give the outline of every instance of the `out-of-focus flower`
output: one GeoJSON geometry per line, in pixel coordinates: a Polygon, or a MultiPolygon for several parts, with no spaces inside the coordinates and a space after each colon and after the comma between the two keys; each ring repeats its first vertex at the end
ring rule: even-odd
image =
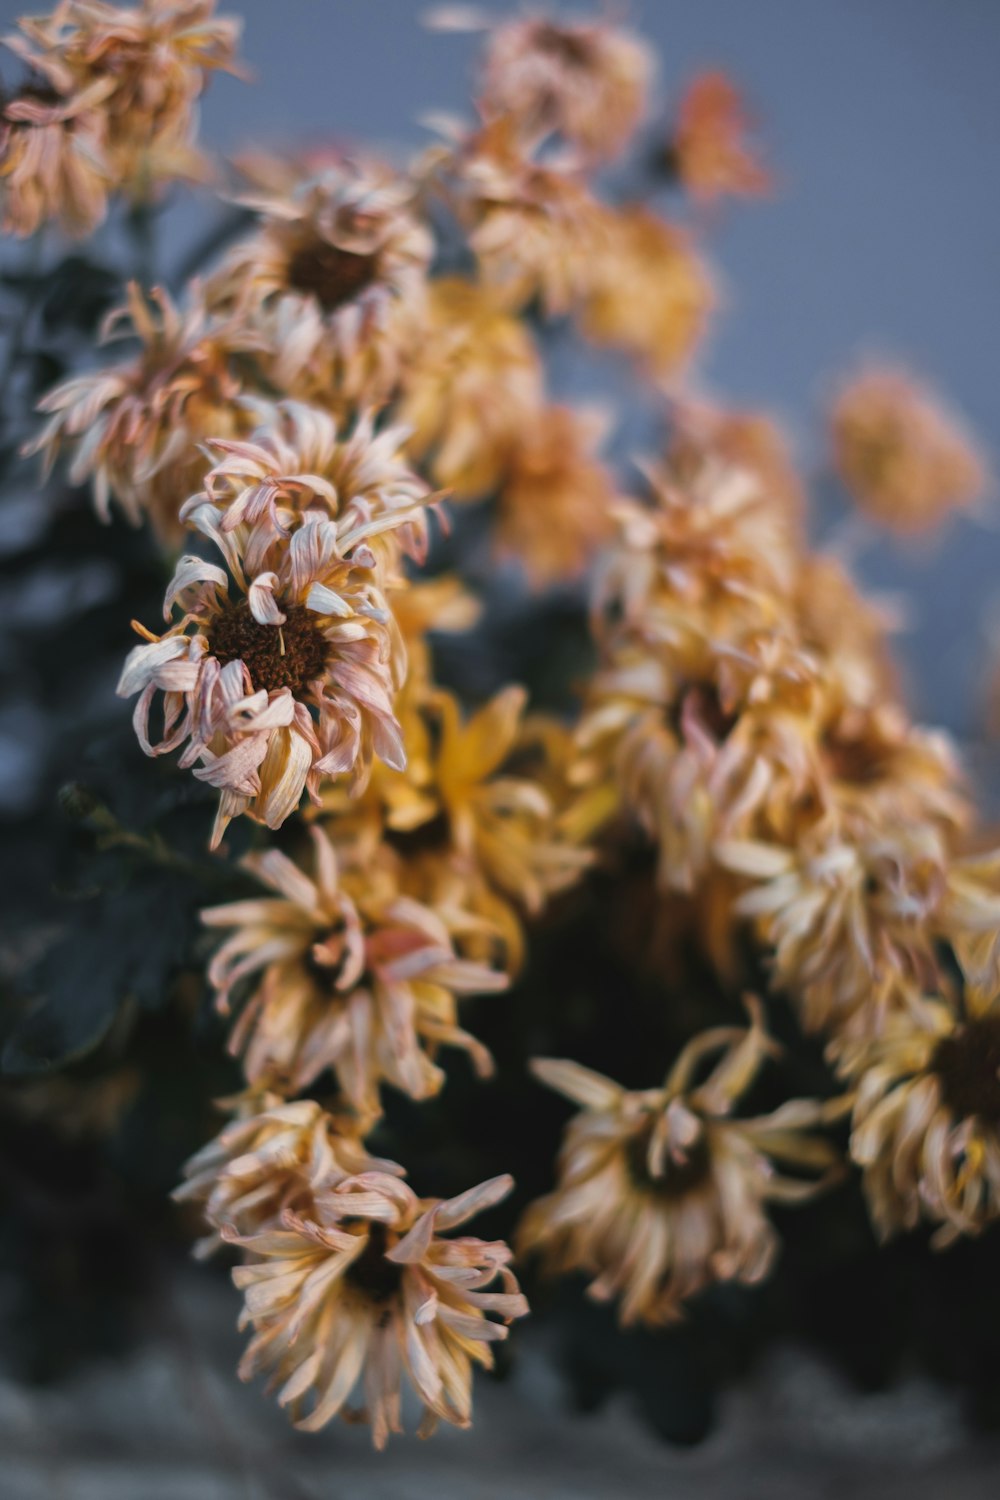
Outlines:
{"type": "MultiPolygon", "coordinates": [[[[626,30],[600,23],[560,23],[541,16],[526,16],[490,25],[478,106],[486,117],[511,116],[528,135],[557,133],[592,160],[602,160],[620,153],[644,115],[653,67],[652,55],[644,43],[626,30]]],[[[430,19],[438,24],[475,24],[476,12],[440,6],[430,19]]]]}
{"type": "Polygon", "coordinates": [[[788,438],[776,421],[764,413],[718,408],[686,398],[675,409],[676,429],[668,450],[667,468],[680,486],[697,481],[698,472],[708,463],[749,470],[756,478],[770,501],[784,509],[792,526],[800,527],[804,519],[807,495],[794,463],[788,438]]]}
{"type": "Polygon", "coordinates": [[[184,1165],[185,1183],[172,1194],[177,1202],[199,1201],[213,1233],[195,1245],[195,1255],[206,1256],[219,1246],[223,1229],[246,1235],[277,1224],[284,1210],[300,1211],[309,1207],[313,1192],[368,1170],[402,1176],[402,1169],[387,1160],[370,1156],[363,1147],[357,1122],[344,1115],[332,1116],[313,1100],[286,1101],[276,1095],[256,1092],[236,1101],[236,1118],[184,1165]]]}
{"type": "Polygon", "coordinates": [[[234,989],[251,988],[232,1034],[231,1049],[242,1056],[246,1074],[253,1084],[300,1092],[327,1068],[335,1070],[341,1087],[356,1108],[371,1115],[379,1112],[378,1085],[386,1080],[419,1100],[439,1091],[445,1077],[432,1058],[442,1044],[466,1049],[480,1073],[490,1072],[490,1054],[456,1023],[456,996],[504,989],[506,976],[458,955],[450,928],[440,914],[402,893],[397,860],[389,849],[351,862],[349,850],[338,851],[320,828],[314,826],[315,878],[276,850],[246,857],[245,866],[278,896],[235,902],[202,913],[209,926],[231,930],[208,969],[221,1010],[229,1012],[234,989]]]}
{"type": "Polygon", "coordinates": [[[679,106],[675,130],[669,149],[669,160],[684,187],[697,201],[710,202],[725,196],[762,196],[771,189],[771,179],[756,150],[748,141],[750,121],[741,95],[729,78],[722,72],[708,72],[697,77],[689,84],[679,106]]]}
{"type": "Polygon", "coordinates": [[[804,644],[824,660],[832,704],[839,700],[846,714],[857,710],[864,722],[878,705],[895,702],[898,696],[897,674],[889,646],[889,634],[900,626],[898,611],[863,596],[845,567],[833,556],[816,554],[802,556],[795,589],[795,615],[804,644]]]}
{"type": "Polygon", "coordinates": [[[716,298],[708,271],[683,232],[640,205],[615,211],[604,210],[601,241],[587,267],[587,277],[582,289],[581,326],[585,336],[597,344],[619,348],[638,360],[658,379],[672,378],[691,358],[703,338],[716,298]]]}
{"type": "Polygon", "coordinates": [[[607,424],[604,414],[548,405],[527,417],[508,453],[506,469],[500,490],[494,539],[499,553],[518,558],[533,586],[541,587],[580,575],[615,530],[612,504],[616,494],[611,473],[595,458],[595,450],[605,435],[607,424]]]}
{"type": "Polygon", "coordinates": [[[21,36],[7,36],[4,41],[35,71],[48,79],[67,100],[78,100],[98,91],[105,128],[104,139],[112,183],[141,201],[159,180],[205,175],[205,162],[194,146],[197,101],[205,86],[206,74],[219,69],[237,73],[236,52],[241,26],[238,19],[214,16],[214,0],[144,0],[140,6],[124,8],[97,0],[61,0],[49,16],[20,21],[21,36]]]}
{"type": "Polygon", "coordinates": [[[976,1235],[1000,1216],[1000,1011],[994,994],[960,1013],[941,1001],[918,996],[887,1019],[881,1033],[844,1050],[839,1060],[841,1074],[856,1086],[850,1151],[853,1159],[863,1170],[864,1188],[875,1227],[881,1237],[915,1227],[922,1218],[938,1226],[932,1243],[943,1248],[964,1235],[976,1235]]]}
{"type": "Polygon", "coordinates": [[[154,289],[148,301],[134,282],[129,288],[128,303],[105,320],[103,338],[137,336],[142,346],[137,354],[122,363],[67,380],[48,393],[39,408],[52,417],[27,452],[44,452],[47,470],[65,446],[73,450],[69,478],[76,485],[91,477],[98,514],[107,520],[112,496],[136,526],[147,514],[163,544],[176,548],[185,532],[179,515],[183,503],[200,487],[211,462],[200,449],[207,440],[247,434],[256,422],[252,411],[238,400],[246,387],[240,357],[261,350],[261,338],[235,321],[209,318],[197,287],[191,288],[188,308],[181,311],[161,288],[154,289]]]}
{"type": "Polygon", "coordinates": [[[244,812],[275,828],[296,809],[305,789],[316,799],[320,777],[350,773],[356,785],[363,785],[375,755],[402,769],[406,757],[393,709],[393,694],[406,669],[402,644],[383,595],[377,557],[368,544],[368,535],[407,521],[413,509],[373,517],[367,506],[346,504],[337,519],[328,518],[341,504],[328,481],[299,467],[278,476],[268,464],[271,454],[260,444],[261,464],[251,454],[244,472],[245,487],[223,514],[206,500],[190,511],[190,522],[220,550],[227,569],[193,556],[182,556],[166,593],[165,619],[180,605],[182,616],[161,638],[142,631],[148,644],[135,647],[127,659],[117,691],[123,696],[139,695],[134,715],[135,730],[147,755],[162,755],[187,743],[179,763],[222,792],[211,845],[217,846],[230,819],[244,812]],[[149,717],[158,692],[164,693],[163,738],[155,745],[149,738],[149,717]],[[304,494],[319,504],[298,514],[277,507],[277,500],[292,492],[301,501],[304,494]]]}
{"type": "Polygon", "coordinates": [[[384,1447],[390,1433],[400,1431],[400,1389],[403,1370],[425,1410],[420,1433],[427,1436],[441,1419],[463,1428],[471,1425],[472,1363],[492,1367],[491,1343],[506,1338],[509,1323],[529,1310],[510,1269],[508,1246],[467,1236],[449,1241],[443,1234],[500,1200],[513,1186],[510,1177],[495,1178],[451,1200],[421,1200],[397,1177],[368,1171],[315,1194],[309,1213],[284,1212],[278,1227],[253,1236],[226,1235],[247,1254],[251,1263],[233,1272],[234,1281],[246,1294],[241,1325],[255,1330],[238,1372],[244,1380],[267,1370],[298,1428],[315,1432],[342,1411],[359,1381],[364,1391],[364,1409],[345,1415],[370,1422],[375,1447],[384,1447]],[[499,1277],[504,1290],[488,1290],[499,1277]]]}
{"type": "Polygon", "coordinates": [[[418,458],[428,454],[434,481],[447,488],[456,499],[476,498],[498,488],[510,451],[519,435],[543,405],[543,380],[539,356],[523,323],[504,309],[490,290],[456,277],[445,277],[431,283],[425,326],[406,373],[399,421],[412,428],[411,450],[418,458]]]}
{"type": "Polygon", "coordinates": [[[553,1271],[580,1270],[594,1278],[588,1292],[598,1300],[620,1299],[620,1322],[660,1324],[682,1317],[684,1302],[712,1282],[732,1280],[753,1284],[768,1275],[779,1244],[765,1211],[769,1201],[798,1202],[814,1195],[822,1184],[813,1179],[817,1170],[828,1178],[837,1162],[833,1146],[808,1131],[824,1119],[824,1107],[816,1101],[792,1100],[765,1117],[734,1119],[731,1112],[772,1049],[754,1006],[752,1027],[712,1029],[693,1039],[676,1060],[662,1088],[631,1093],[605,1077],[570,1061],[536,1060],[532,1067],[541,1080],[582,1106],[565,1131],[555,1192],[530,1206],[518,1231],[520,1252],[540,1251],[553,1271]],[[696,1078],[708,1058],[719,1051],[723,1055],[702,1082],[696,1078]],[[788,1163],[806,1175],[792,1178],[775,1171],[775,1161],[788,1163]]]}
{"type": "Polygon", "coordinates": [[[0,229],[18,237],[29,237],[45,224],[56,220],[70,236],[87,236],[105,217],[110,175],[104,151],[106,128],[101,106],[106,90],[101,83],[78,95],[65,96],[48,83],[26,85],[16,94],[0,101],[0,229]]]}
{"type": "Polygon", "coordinates": [[[830,420],[834,462],[841,479],[864,514],[902,535],[932,530],[952,511],[968,508],[984,498],[989,483],[986,464],[960,421],[943,407],[936,395],[899,370],[878,367],[854,378],[841,389],[832,405],[830,420]]]}
{"type": "Polygon", "coordinates": [[[426,273],[433,249],[431,234],[413,213],[414,184],[379,166],[341,162],[314,178],[293,184],[284,195],[249,197],[244,201],[263,215],[262,226],[235,245],[205,285],[209,305],[236,312],[253,323],[272,322],[271,341],[280,353],[273,374],[285,393],[307,395],[337,406],[357,400],[375,402],[387,398],[397,378],[404,337],[420,320],[416,316],[425,296],[426,273]]]}

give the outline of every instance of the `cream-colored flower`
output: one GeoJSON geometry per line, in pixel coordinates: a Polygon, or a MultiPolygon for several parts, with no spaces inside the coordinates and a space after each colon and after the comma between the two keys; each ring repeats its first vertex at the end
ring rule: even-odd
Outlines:
{"type": "Polygon", "coordinates": [[[205,501],[191,512],[190,520],[221,552],[225,569],[195,556],[182,556],[166,593],[165,619],[179,606],[183,614],[160,638],[143,631],[147,643],[131,650],[117,689],[121,696],[139,695],[133,720],[142,747],[148,755],[162,755],[185,745],[179,764],[221,791],[220,804],[211,843],[216,847],[232,817],[243,813],[276,828],[296,809],[305,790],[316,800],[320,777],[348,774],[362,786],[375,755],[402,769],[406,757],[392,700],[404,670],[401,642],[381,590],[377,560],[366,543],[368,528],[348,507],[342,523],[310,509],[291,532],[221,518],[217,508],[205,501]],[[163,738],[151,741],[149,718],[157,693],[163,693],[163,738]]]}
{"type": "Polygon", "coordinates": [[[256,424],[253,412],[239,401],[252,375],[240,359],[261,349],[261,338],[234,321],[208,317],[197,285],[190,288],[188,306],[182,310],[158,287],[146,298],[135,283],[130,284],[127,305],[106,318],[101,337],[138,337],[142,348],[122,363],[63,381],[43,398],[39,409],[51,417],[27,452],[44,452],[47,469],[64,447],[73,452],[68,476],[75,485],[92,478],[96,507],[103,520],[108,518],[111,498],[116,499],[133,525],[148,515],[161,541],[176,548],[185,533],[180,517],[181,505],[199,488],[211,463],[200,448],[209,439],[245,435],[256,424]]]}
{"type": "Polygon", "coordinates": [[[241,25],[237,19],[214,16],[215,0],[143,0],[140,6],[125,8],[95,0],[60,0],[50,15],[20,21],[21,34],[4,38],[7,45],[69,98],[85,97],[98,89],[105,126],[105,144],[113,184],[141,200],[158,181],[177,177],[204,176],[206,163],[194,147],[197,101],[212,70],[238,71],[235,58],[241,25]]]}
{"type": "Polygon", "coordinates": [[[246,857],[245,864],[276,896],[240,901],[204,911],[204,922],[229,932],[208,970],[220,1009],[228,1014],[235,996],[249,989],[231,1036],[231,1051],[240,1055],[251,1083],[298,1092],[331,1067],[341,1088],[356,1108],[372,1115],[379,1111],[379,1084],[387,1082],[420,1100],[438,1091],[445,1080],[433,1057],[442,1044],[467,1050],[480,1074],[491,1071],[489,1052],[457,1024],[457,998],[464,994],[494,992],[507,986],[506,975],[459,956],[454,939],[462,924],[409,897],[401,888],[398,858],[385,847],[374,857],[337,848],[320,827],[312,827],[316,871],[312,877],[277,849],[246,857]]]}
{"type": "Polygon", "coordinates": [[[495,1178],[451,1200],[418,1199],[407,1185],[390,1175],[368,1171],[315,1193],[310,1212],[284,1211],[279,1227],[251,1236],[226,1235],[251,1261],[232,1275],[246,1296],[241,1325],[254,1331],[238,1373],[244,1380],[266,1370],[298,1429],[315,1432],[339,1413],[370,1423],[375,1447],[383,1448],[391,1432],[400,1432],[400,1390],[403,1371],[425,1410],[420,1432],[427,1436],[441,1419],[467,1429],[471,1425],[473,1364],[492,1367],[491,1343],[507,1338],[509,1322],[529,1311],[509,1267],[511,1253],[506,1245],[465,1236],[450,1241],[443,1234],[504,1197],[513,1184],[509,1177],[495,1178]],[[365,1400],[360,1413],[343,1410],[359,1383],[365,1400]],[[499,1277],[504,1290],[488,1290],[499,1277]]]}
{"type": "Polygon", "coordinates": [[[253,324],[270,327],[271,342],[278,352],[273,375],[285,393],[321,398],[338,408],[355,401],[380,402],[395,386],[405,346],[419,325],[433,243],[429,230],[414,214],[414,183],[375,165],[355,165],[345,161],[310,179],[293,184],[285,194],[245,199],[262,214],[261,226],[234,246],[205,286],[210,305],[238,313],[253,324]]]}
{"type": "Polygon", "coordinates": [[[852,1119],[851,1157],[862,1168],[865,1193],[875,1227],[882,1238],[916,1226],[922,1218],[937,1226],[932,1243],[941,1248],[963,1236],[976,1235],[1000,1216],[1000,1012],[995,994],[969,1005],[962,1014],[940,1000],[917,997],[888,1017],[882,1032],[843,1050],[839,1058],[840,1072],[857,1087],[852,1119]]]}
{"type": "Polygon", "coordinates": [[[936,395],[899,370],[877,367],[852,379],[839,391],[830,413],[834,465],[862,511],[876,521],[904,535],[933,529],[952,511],[970,507],[983,498],[988,487],[987,467],[961,422],[942,405],[936,395]]]}
{"type": "Polygon", "coordinates": [[[527,1209],[519,1231],[519,1251],[539,1251],[554,1272],[580,1270],[592,1277],[589,1294],[600,1300],[618,1299],[621,1324],[661,1324],[682,1317],[684,1302],[713,1282],[732,1280],[753,1284],[767,1276],[778,1249],[778,1238],[765,1213],[768,1202],[798,1202],[814,1195],[820,1185],[808,1174],[831,1173],[837,1158],[831,1145],[808,1132],[824,1119],[824,1106],[814,1101],[792,1100],[765,1117],[734,1119],[731,1112],[772,1049],[755,1008],[750,1029],[718,1028],[694,1038],[675,1061],[662,1088],[632,1093],[601,1075],[570,1061],[535,1060],[536,1075],[582,1107],[568,1126],[560,1154],[556,1190],[527,1209]],[[696,1081],[707,1059],[719,1051],[723,1054],[703,1082],[696,1081]],[[775,1162],[785,1162],[808,1175],[792,1178],[775,1170],[775,1162]]]}

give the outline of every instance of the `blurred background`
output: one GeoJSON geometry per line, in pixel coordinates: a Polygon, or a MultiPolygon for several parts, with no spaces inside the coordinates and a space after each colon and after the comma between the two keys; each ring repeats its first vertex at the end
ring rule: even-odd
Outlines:
{"type": "MultiPolygon", "coordinates": [[[[936,384],[963,414],[1000,468],[1000,199],[991,187],[1000,157],[1000,4],[987,0],[701,0],[698,5],[634,0],[626,14],[659,51],[664,109],[694,71],[721,66],[748,95],[778,184],[774,198],[720,216],[707,241],[726,296],[700,372],[704,386],[733,404],[770,409],[787,423],[805,470],[817,476],[817,536],[836,536],[839,520],[825,496],[822,409],[831,381],[869,353],[899,359],[936,384]]],[[[258,1390],[237,1387],[236,1302],[222,1275],[171,1267],[137,1302],[142,1339],[73,1365],[53,1384],[0,1377],[0,1495],[5,1500],[195,1500],[461,1497],[660,1495],[779,1500],[784,1496],[977,1497],[996,1494],[1000,1453],[991,1435],[969,1429],[966,1397],[922,1373],[898,1372],[890,1387],[865,1389],[789,1339],[719,1396],[710,1433],[696,1449],[671,1445],[641,1420],[628,1382],[593,1414],[574,1412],[544,1328],[518,1333],[519,1358],[505,1384],[480,1383],[474,1433],[442,1432],[428,1448],[407,1437],[376,1459],[363,1432],[337,1427],[311,1440],[296,1436],[258,1390]]],[[[476,38],[427,34],[412,0],[233,0],[245,20],[244,54],[257,74],[252,85],[217,79],[202,109],[202,140],[217,151],[333,140],[405,150],[426,141],[420,112],[464,108],[476,38]]],[[[1000,550],[995,511],[975,521],[958,518],[932,547],[871,546],[857,560],[865,585],[905,598],[910,627],[899,643],[915,713],[953,730],[990,801],[1000,783],[983,729],[1000,550]]],[[[30,718],[17,703],[0,708],[0,778],[17,798],[36,756],[30,718]]],[[[179,260],[202,226],[198,200],[169,210],[166,247],[179,260]]],[[[91,1266],[95,1320],[102,1318],[102,1242],[98,1233],[91,1266]]],[[[0,1307],[16,1320],[22,1283],[0,1278],[0,1307]]],[[[23,6],[0,0],[0,23],[8,30],[23,6]]],[[[115,1281],[129,1253],[106,1246],[115,1281]]],[[[622,1358],[642,1363],[647,1345],[632,1341],[622,1358]]],[[[696,1418],[669,1436],[704,1437],[696,1418]]],[[[895,1286],[887,1273],[881,1295],[891,1303],[895,1286]]]]}

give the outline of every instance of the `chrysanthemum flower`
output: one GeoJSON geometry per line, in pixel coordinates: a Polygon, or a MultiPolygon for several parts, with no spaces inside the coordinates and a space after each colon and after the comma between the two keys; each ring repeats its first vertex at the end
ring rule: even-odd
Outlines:
{"type": "Polygon", "coordinates": [[[732,1119],[732,1110],[772,1049],[755,1008],[752,1027],[712,1029],[693,1039],[677,1058],[662,1088],[632,1093],[599,1074],[570,1061],[535,1060],[533,1070],[545,1082],[582,1107],[568,1126],[559,1158],[557,1189],[528,1208],[518,1235],[521,1252],[539,1251],[554,1272],[580,1270],[593,1277],[588,1290],[598,1300],[618,1299],[621,1324],[661,1324],[682,1317],[683,1302],[713,1282],[731,1280],[752,1284],[768,1275],[779,1245],[765,1211],[769,1202],[799,1202],[815,1194],[820,1185],[808,1174],[831,1173],[837,1157],[829,1143],[806,1132],[824,1119],[824,1107],[816,1101],[792,1100],[768,1115],[749,1119],[732,1119]],[[795,1178],[776,1172],[774,1162],[788,1163],[807,1175],[795,1178]],[[696,1081],[708,1056],[723,1053],[707,1077],[696,1081]]]}
{"type": "Polygon", "coordinates": [[[77,95],[66,95],[48,83],[26,85],[14,96],[0,100],[0,229],[21,238],[34,234],[44,224],[57,221],[68,234],[81,238],[92,232],[105,217],[110,178],[104,147],[106,131],[101,105],[106,91],[101,83],[77,95]]]}
{"type": "Polygon", "coordinates": [[[196,125],[196,105],[210,71],[238,72],[235,57],[241,24],[237,19],[214,16],[214,0],[144,0],[140,7],[124,8],[97,0],[60,0],[51,15],[19,22],[23,35],[4,38],[7,44],[34,69],[53,79],[62,93],[77,97],[99,88],[106,127],[106,146],[113,183],[138,198],[145,198],[156,181],[176,176],[204,176],[205,164],[193,144],[196,125]]]}
{"type": "Polygon", "coordinates": [[[939,1000],[918,997],[889,1017],[881,1033],[844,1050],[839,1061],[842,1075],[857,1086],[852,1120],[851,1157],[862,1168],[865,1193],[875,1227],[882,1238],[913,1227],[922,1219],[938,1226],[932,1243],[943,1248],[964,1235],[976,1235],[1000,1216],[1000,1009],[995,994],[959,1012],[939,1000]]]}
{"type": "Polygon", "coordinates": [[[375,1446],[382,1449],[391,1433],[400,1431],[400,1390],[403,1370],[425,1410],[420,1435],[429,1435],[441,1419],[467,1429],[471,1424],[473,1363],[492,1367],[491,1343],[508,1337],[507,1323],[529,1311],[508,1264],[512,1254],[506,1245],[465,1236],[450,1241],[442,1235],[505,1196],[513,1184],[509,1177],[495,1178],[451,1200],[422,1200],[395,1177],[368,1171],[316,1194],[310,1213],[283,1212],[280,1227],[252,1236],[227,1235],[252,1261],[232,1274],[246,1298],[240,1325],[255,1330],[238,1372],[243,1380],[265,1370],[298,1428],[314,1432],[340,1413],[360,1382],[365,1407],[346,1416],[370,1423],[375,1446]],[[501,1277],[503,1291],[488,1290],[501,1277]]]}
{"type": "Polygon", "coordinates": [[[615,496],[614,479],[594,454],[605,434],[607,422],[604,414],[556,406],[541,406],[525,420],[507,455],[506,469],[499,494],[495,526],[495,545],[501,555],[516,557],[535,588],[580,575],[615,531],[612,507],[615,496]]]}
{"type": "Polygon", "coordinates": [[[205,440],[246,434],[255,423],[254,414],[238,400],[246,387],[239,357],[261,350],[261,338],[235,321],[208,317],[197,286],[191,287],[188,308],[180,310],[160,287],[147,299],[135,283],[130,284],[127,305],[106,318],[101,338],[136,336],[142,345],[138,353],[122,363],[64,381],[45,396],[39,406],[51,418],[27,452],[44,452],[47,469],[65,446],[72,450],[69,478],[76,485],[92,477],[96,509],[107,520],[112,496],[135,525],[147,514],[162,542],[176,547],[183,536],[180,507],[200,486],[211,463],[200,449],[205,440]]]}
{"type": "Polygon", "coordinates": [[[641,205],[617,210],[605,210],[597,253],[590,262],[580,310],[581,330],[594,343],[619,348],[639,361],[656,379],[672,378],[690,360],[702,339],[717,298],[708,271],[682,230],[666,222],[641,205]]]}
{"type": "Polygon", "coordinates": [[[456,1023],[457,996],[501,990],[507,983],[505,975],[460,957],[445,918],[401,891],[397,863],[390,850],[351,861],[350,850],[339,851],[319,827],[312,827],[316,870],[313,878],[276,849],[246,858],[246,867],[277,895],[210,908],[202,917],[209,926],[231,930],[208,969],[222,1011],[229,1012],[234,989],[251,988],[231,1037],[231,1049],[242,1056],[246,1074],[253,1084],[295,1091],[305,1088],[327,1068],[333,1069],[346,1096],[360,1111],[378,1113],[378,1085],[385,1080],[420,1100],[438,1091],[445,1077],[432,1058],[441,1044],[464,1048],[482,1074],[490,1071],[489,1053],[456,1023]]]}
{"type": "Polygon", "coordinates": [[[275,372],[286,390],[296,394],[299,374],[305,371],[311,386],[325,385],[327,401],[336,405],[358,400],[374,402],[386,399],[396,381],[405,338],[424,299],[427,268],[433,251],[432,235],[413,213],[414,184],[381,168],[343,162],[304,182],[294,183],[284,196],[261,196],[244,200],[263,214],[261,227],[233,247],[205,287],[209,303],[258,323],[277,318],[289,341],[275,372]]]}
{"type": "Polygon", "coordinates": [[[455,276],[431,282],[425,326],[406,372],[398,419],[413,430],[409,449],[419,458],[427,454],[434,479],[457,499],[475,498],[497,489],[510,451],[521,431],[543,404],[543,380],[539,356],[523,323],[501,307],[492,291],[455,276]]]}
{"type": "Polygon", "coordinates": [[[117,689],[121,696],[140,694],[132,720],[145,753],[158,756],[186,744],[179,764],[222,792],[211,845],[217,846],[230,819],[243,813],[276,828],[298,807],[304,789],[316,800],[320,777],[350,773],[357,786],[364,784],[374,755],[401,769],[406,759],[393,709],[393,693],[404,672],[401,643],[381,591],[376,559],[365,543],[367,526],[348,510],[343,523],[309,510],[290,535],[221,518],[216,508],[205,501],[189,517],[220,551],[227,569],[193,556],[182,556],[166,593],[165,619],[180,605],[182,617],[159,638],[144,632],[147,643],[132,649],[117,689]],[[150,740],[149,719],[156,693],[164,693],[163,738],[156,744],[150,740]]]}
{"type": "MultiPolygon", "coordinates": [[[[653,67],[651,52],[638,38],[623,29],[599,23],[560,23],[538,15],[501,21],[490,28],[478,104],[486,117],[512,116],[527,133],[558,134],[592,160],[603,160],[618,154],[628,142],[644,114],[653,67]]],[[[449,18],[447,8],[441,8],[432,17],[440,26],[449,18]]]]}
{"type": "Polygon", "coordinates": [[[673,413],[675,428],[668,450],[666,468],[679,486],[696,482],[699,472],[708,464],[751,472],[771,503],[785,510],[790,526],[797,531],[801,529],[807,502],[804,486],[795,466],[789,440],[779,423],[766,413],[720,408],[707,402],[684,397],[676,403],[673,413]]]}
{"type": "Polygon", "coordinates": [[[296,1211],[308,1209],[313,1193],[359,1173],[373,1171],[401,1176],[403,1170],[390,1161],[370,1156],[362,1145],[358,1122],[344,1115],[334,1117],[313,1100],[286,1101],[278,1096],[257,1092],[236,1101],[236,1116],[219,1134],[184,1165],[185,1181],[172,1195],[177,1202],[199,1201],[213,1233],[195,1245],[195,1254],[201,1258],[220,1246],[222,1229],[248,1235],[276,1225],[285,1209],[296,1211]]]}
{"type": "Polygon", "coordinates": [[[957,418],[947,411],[933,393],[899,370],[877,368],[856,377],[843,387],[835,400],[830,416],[834,463],[840,476],[863,513],[900,534],[926,532],[940,523],[950,512],[972,506],[983,498],[988,486],[987,468],[973,441],[957,418]]]}
{"type": "Polygon", "coordinates": [[[669,159],[683,185],[697,201],[710,202],[726,195],[759,196],[769,192],[771,180],[756,151],[748,142],[750,120],[740,94],[725,73],[709,72],[697,77],[689,84],[679,106],[676,126],[669,150],[669,159]]]}

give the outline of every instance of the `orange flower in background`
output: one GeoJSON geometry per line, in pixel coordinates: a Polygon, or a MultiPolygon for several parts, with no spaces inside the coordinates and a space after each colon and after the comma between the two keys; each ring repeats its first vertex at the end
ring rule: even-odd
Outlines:
{"type": "Polygon", "coordinates": [[[695,199],[707,203],[725,196],[762,196],[770,191],[773,182],[749,136],[751,122],[740,92],[723,72],[708,72],[697,77],[687,86],[679,107],[674,135],[669,148],[670,160],[684,186],[695,199]]]}
{"type": "Polygon", "coordinates": [[[610,471],[595,458],[595,450],[607,432],[607,417],[601,412],[588,413],[565,407],[541,407],[523,425],[508,454],[497,506],[495,545],[500,554],[517,558],[535,589],[580,576],[614,532],[615,483],[610,471]]]}
{"type": "Polygon", "coordinates": [[[903,535],[932,531],[951,512],[972,507],[984,498],[990,485],[986,464],[965,428],[940,402],[935,394],[903,372],[888,368],[877,368],[854,378],[842,387],[830,410],[830,428],[835,468],[862,512],[878,523],[903,535]]]}

